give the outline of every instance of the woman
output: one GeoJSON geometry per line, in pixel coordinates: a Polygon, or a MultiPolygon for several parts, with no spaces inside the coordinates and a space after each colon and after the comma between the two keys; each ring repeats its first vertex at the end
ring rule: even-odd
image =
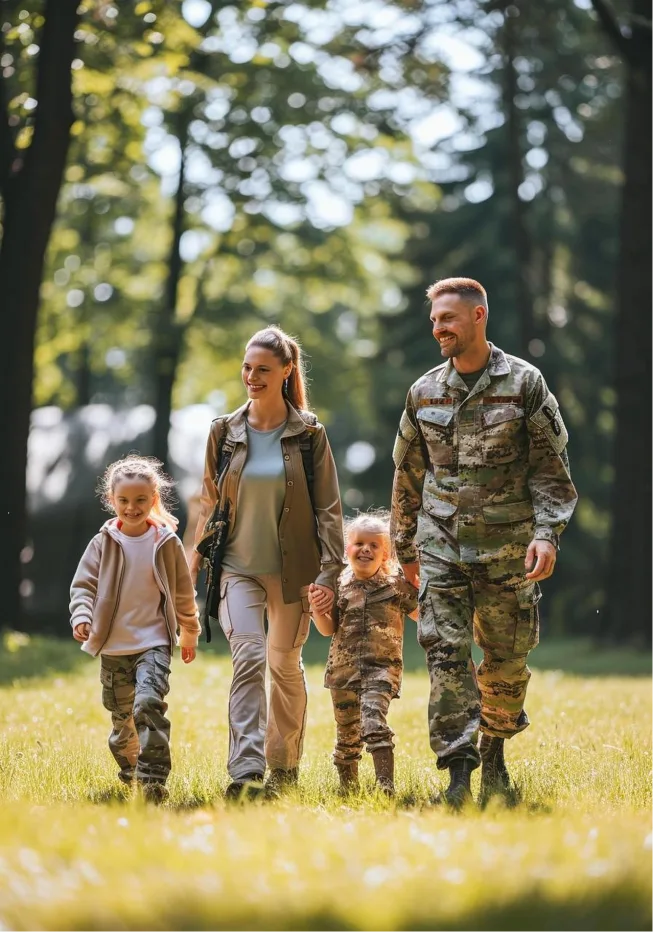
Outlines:
{"type": "Polygon", "coordinates": [[[228,769],[232,781],[226,795],[233,799],[264,779],[266,762],[271,771],[265,789],[272,793],[297,782],[305,724],[307,696],[301,652],[310,630],[308,587],[326,612],[331,607],[336,580],[343,566],[343,535],[341,506],[336,470],[324,428],[308,410],[301,352],[297,343],[275,326],[257,332],[247,343],[241,374],[250,400],[234,412],[213,422],[207,445],[205,473],[191,569],[195,581],[202,561],[201,550],[216,503],[229,512],[219,585],[218,620],[229,642],[234,667],[229,702],[230,742],[228,769]],[[265,692],[266,655],[271,677],[268,715],[265,692]],[[231,455],[225,462],[225,448],[231,455]]]}

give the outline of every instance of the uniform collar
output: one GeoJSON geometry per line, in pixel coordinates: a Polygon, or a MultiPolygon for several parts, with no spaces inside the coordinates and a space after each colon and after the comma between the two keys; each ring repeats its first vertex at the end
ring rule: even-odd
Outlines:
{"type": "MultiPolygon", "coordinates": [[[[502,350],[490,343],[490,357],[486,368],[475,387],[474,394],[483,390],[489,386],[491,378],[509,374],[511,370],[506,356],[502,350]]],[[[439,376],[440,380],[445,382],[451,389],[471,394],[461,376],[455,368],[452,359],[448,359],[439,376]]]]}
{"type": "Polygon", "coordinates": [[[357,579],[349,566],[344,569],[342,577],[342,586],[357,585],[369,591],[374,591],[388,585],[389,581],[389,576],[380,569],[374,576],[366,579],[357,579]]]}
{"type": "MultiPolygon", "coordinates": [[[[246,442],[247,412],[252,402],[248,401],[227,417],[227,432],[230,438],[236,442],[246,442]]],[[[295,436],[305,431],[307,426],[299,413],[293,406],[286,402],[288,416],[285,428],[281,435],[281,439],[288,437],[295,436]]]]}

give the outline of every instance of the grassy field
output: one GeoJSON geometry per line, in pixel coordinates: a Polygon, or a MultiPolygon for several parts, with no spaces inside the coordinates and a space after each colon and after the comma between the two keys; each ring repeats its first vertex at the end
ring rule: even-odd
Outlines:
{"type": "MultiPolygon", "coordinates": [[[[607,654],[582,643],[549,645],[534,652],[528,711],[534,726],[508,746],[509,763],[524,797],[519,807],[449,814],[429,804],[430,795],[444,785],[444,776],[436,771],[426,736],[427,681],[418,653],[409,648],[403,697],[392,704],[390,722],[397,735],[398,800],[395,806],[374,794],[370,761],[363,762],[363,792],[345,804],[337,797],[335,773],[330,758],[334,730],[329,700],[317,662],[308,666],[309,712],[304,763],[298,790],[277,803],[225,806],[226,711],[230,666],[223,654],[205,652],[188,668],[174,658],[170,703],[173,749],[170,804],[157,810],[120,797],[116,790],[115,767],[107,747],[108,715],[101,706],[97,663],[82,655],[74,644],[6,634],[0,654],[0,713],[3,723],[0,757],[0,929],[479,929],[651,929],[651,824],[650,801],[651,729],[650,658],[626,652],[607,654]]],[[[324,643],[311,639],[306,657],[314,661],[323,655],[324,643]]]]}

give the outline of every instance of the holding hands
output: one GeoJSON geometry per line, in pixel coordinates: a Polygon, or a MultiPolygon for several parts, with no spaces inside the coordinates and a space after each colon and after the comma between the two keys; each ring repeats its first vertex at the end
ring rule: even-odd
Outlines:
{"type": "Polygon", "coordinates": [[[322,585],[310,584],[308,594],[309,602],[312,612],[321,615],[328,614],[333,606],[334,598],[334,592],[330,589],[322,585]]]}
{"type": "Polygon", "coordinates": [[[311,584],[308,591],[308,598],[314,623],[319,632],[325,636],[331,636],[335,631],[335,626],[330,614],[333,606],[335,596],[333,591],[327,587],[321,585],[311,584]]]}

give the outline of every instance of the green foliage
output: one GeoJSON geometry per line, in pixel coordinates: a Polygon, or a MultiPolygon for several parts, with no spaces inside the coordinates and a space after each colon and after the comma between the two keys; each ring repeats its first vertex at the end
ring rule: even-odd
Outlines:
{"type": "MultiPolygon", "coordinates": [[[[93,400],[128,405],[154,400],[156,373],[178,361],[162,357],[157,337],[171,321],[181,345],[173,393],[174,407],[216,399],[227,410],[244,400],[238,371],[242,346],[253,330],[271,321],[300,336],[310,360],[313,405],[330,430],[347,508],[388,505],[392,472],[390,452],[407,387],[440,359],[428,329],[424,290],[436,278],[463,273],[482,280],[490,295],[490,339],[540,366],[560,401],[569,428],[571,468],[581,496],[550,590],[554,632],[592,633],[604,605],[615,408],[611,361],[620,166],[622,66],[588,10],[556,0],[505,5],[486,1],[394,0],[379,19],[351,5],[212,2],[205,22],[191,26],[177,2],[83,3],[74,74],[75,108],[72,149],[42,292],[36,363],[35,402],[70,407],[93,400]],[[178,165],[184,158],[179,283],[169,294],[172,234],[178,165]],[[347,450],[357,440],[370,444],[377,459],[363,474],[350,471],[347,450]],[[460,68],[448,41],[462,41],[474,50],[474,64],[460,68]],[[431,119],[437,141],[426,143],[415,129],[423,118],[431,119]],[[453,117],[448,133],[436,125],[439,113],[453,117]]],[[[31,130],[34,40],[42,4],[16,11],[4,38],[10,116],[19,139],[31,130]]]]}

